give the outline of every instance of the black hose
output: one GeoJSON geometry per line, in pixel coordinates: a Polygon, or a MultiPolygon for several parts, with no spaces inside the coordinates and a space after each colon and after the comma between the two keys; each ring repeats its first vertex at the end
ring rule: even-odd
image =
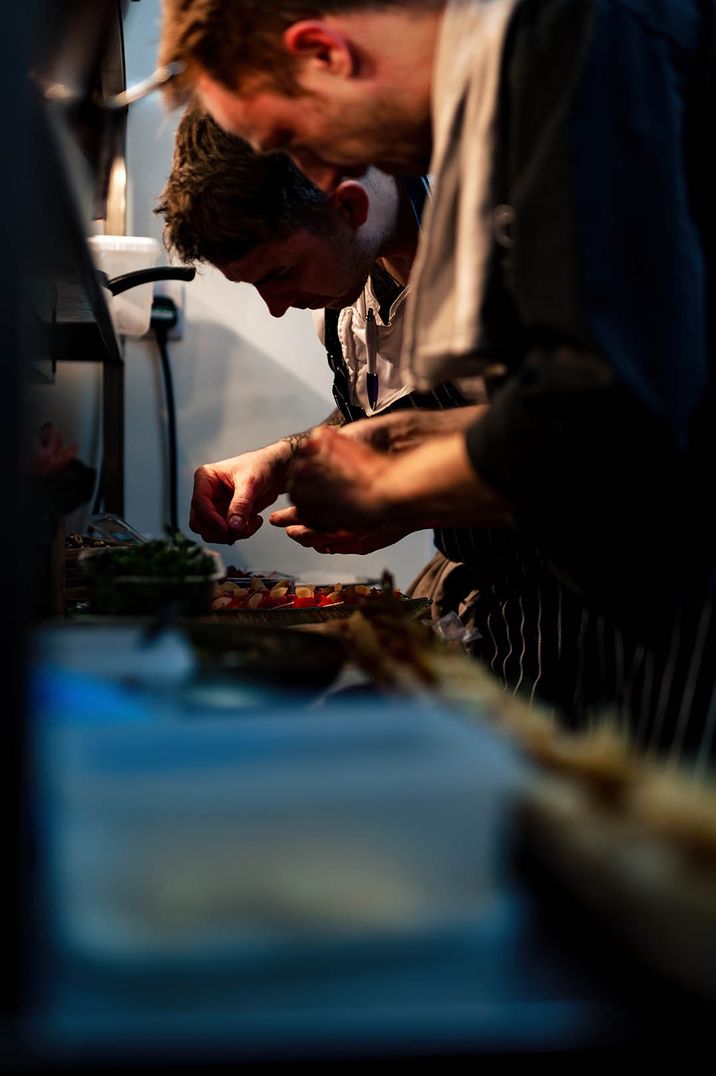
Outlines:
{"type": "Polygon", "coordinates": [[[196,271],[194,267],[161,266],[132,271],[111,279],[103,271],[99,271],[99,276],[102,284],[110,290],[113,296],[120,294],[127,290],[140,285],[165,280],[184,280],[189,281],[195,278],[196,271]]]}
{"type": "Polygon", "coordinates": [[[177,430],[174,392],[170,358],[167,344],[168,338],[168,328],[158,324],[154,329],[160,356],[167,416],[167,430],[169,473],[169,527],[172,532],[178,531],[178,477],[177,454],[177,430]]]}
{"type": "Polygon", "coordinates": [[[92,516],[100,512],[103,502],[104,496],[104,453],[102,448],[100,448],[100,454],[97,471],[98,475],[91,511],[92,516]]]}

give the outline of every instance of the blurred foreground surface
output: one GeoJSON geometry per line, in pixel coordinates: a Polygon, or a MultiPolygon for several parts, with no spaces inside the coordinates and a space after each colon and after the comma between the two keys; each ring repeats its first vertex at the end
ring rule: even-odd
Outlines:
{"type": "MultiPolygon", "coordinates": [[[[23,1050],[41,1069],[147,1065],[218,1065],[235,1061],[583,1054],[675,1037],[685,1025],[693,1040],[704,1025],[700,1003],[645,975],[523,855],[515,821],[531,771],[508,740],[434,701],[329,696],[317,703],[263,691],[236,707],[205,707],[179,690],[191,673],[191,658],[180,642],[167,637],[151,662],[139,646],[132,680],[113,678],[109,653],[102,677],[88,674],[76,649],[41,647],[34,678],[35,759],[38,780],[33,1005],[23,1026],[23,1050]]],[[[117,664],[127,670],[127,654],[116,649],[117,664]]]]}

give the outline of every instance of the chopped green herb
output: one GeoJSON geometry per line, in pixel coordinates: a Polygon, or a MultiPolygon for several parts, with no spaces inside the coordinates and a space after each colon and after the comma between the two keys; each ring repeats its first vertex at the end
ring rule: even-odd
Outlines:
{"type": "Polygon", "coordinates": [[[203,548],[178,532],[173,532],[169,537],[118,549],[107,548],[83,560],[83,570],[89,579],[106,579],[129,576],[149,578],[179,579],[191,576],[209,577],[215,570],[215,562],[203,548]]]}

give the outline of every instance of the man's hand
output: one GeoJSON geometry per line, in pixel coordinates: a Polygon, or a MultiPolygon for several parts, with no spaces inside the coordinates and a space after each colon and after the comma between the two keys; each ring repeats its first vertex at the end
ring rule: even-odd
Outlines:
{"type": "Polygon", "coordinates": [[[271,524],[285,529],[287,536],[301,545],[325,554],[350,554],[365,555],[390,546],[410,533],[410,529],[399,525],[378,527],[372,530],[362,532],[346,531],[324,532],[307,527],[301,523],[296,506],[274,511],[269,518],[271,524]]]}
{"type": "Polygon", "coordinates": [[[264,522],[260,512],[275,501],[285,490],[289,465],[292,453],[289,445],[282,441],[258,450],[241,454],[236,457],[199,467],[195,473],[189,525],[192,530],[208,542],[232,544],[234,540],[250,538],[264,522]]]}
{"type": "Polygon", "coordinates": [[[405,532],[439,526],[476,527],[509,527],[514,525],[510,505],[473,470],[468,455],[463,432],[433,438],[415,450],[386,455],[328,429],[319,429],[299,448],[288,491],[303,526],[325,533],[349,530],[359,532],[373,531],[384,526],[405,528],[405,532]]]}
{"type": "Polygon", "coordinates": [[[416,409],[410,409],[375,416],[347,424],[341,430],[341,436],[360,442],[380,452],[401,452],[416,448],[430,438],[443,436],[468,428],[484,411],[487,405],[467,405],[463,407],[432,411],[416,409]]]}
{"type": "Polygon", "coordinates": [[[65,446],[63,435],[52,423],[47,422],[40,429],[33,439],[29,464],[30,475],[34,478],[45,478],[64,470],[77,455],[78,447],[75,442],[65,446]]]}
{"type": "Polygon", "coordinates": [[[387,522],[392,525],[394,521],[381,519],[383,507],[373,492],[378,475],[394,466],[390,457],[327,427],[316,430],[310,439],[300,446],[292,471],[288,491],[302,525],[322,533],[334,533],[347,530],[365,533],[387,522]]]}

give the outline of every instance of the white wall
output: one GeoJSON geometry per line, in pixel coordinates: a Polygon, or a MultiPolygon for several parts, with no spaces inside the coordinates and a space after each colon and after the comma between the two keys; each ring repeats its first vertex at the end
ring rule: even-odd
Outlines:
{"type": "MultiPolygon", "coordinates": [[[[194,470],[198,465],[238,454],[319,422],[332,410],[331,377],[323,349],[316,340],[309,312],[291,310],[281,319],[272,319],[252,287],[228,283],[219,273],[206,267],[185,289],[186,336],[171,345],[179,443],[179,522],[186,533],[194,470]]],[[[126,518],[146,534],[161,534],[167,512],[165,451],[162,420],[163,398],[156,347],[151,340],[126,342],[126,518]]],[[[251,540],[220,548],[227,564],[299,575],[319,571],[329,580],[344,574],[377,576],[387,566],[404,588],[432,553],[432,537],[425,531],[381,552],[365,557],[324,556],[299,546],[267,523],[251,540]]],[[[127,155],[128,171],[128,233],[161,237],[161,221],[152,211],[170,168],[173,135],[178,116],[167,114],[157,94],[130,108],[127,155]]],[[[41,419],[53,418],[71,438],[78,437],[84,462],[93,463],[97,450],[97,369],[62,368],[56,385],[41,392],[41,419]]],[[[128,84],[143,78],[155,67],[160,0],[144,0],[129,6],[125,30],[128,84]]]]}

